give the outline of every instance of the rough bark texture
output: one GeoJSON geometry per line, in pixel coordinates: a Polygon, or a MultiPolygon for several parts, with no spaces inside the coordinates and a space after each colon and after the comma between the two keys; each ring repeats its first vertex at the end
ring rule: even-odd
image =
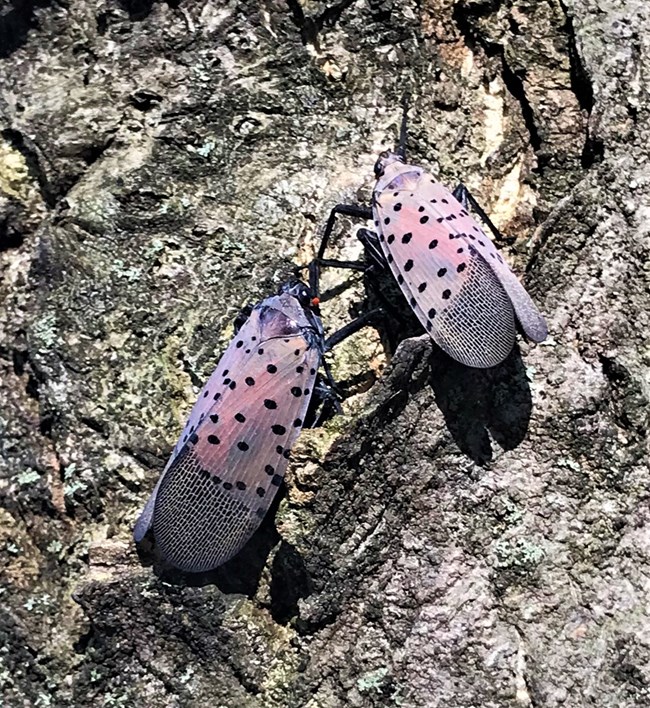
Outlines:
{"type": "MultiPolygon", "coordinates": [[[[0,688],[3,706],[434,706],[457,707],[638,706],[650,703],[650,484],[647,443],[650,349],[649,13],[647,0],[403,0],[306,1],[1,0],[0,7],[0,688]],[[199,385],[213,368],[240,307],[270,293],[293,266],[310,258],[319,226],[334,202],[368,198],[376,152],[393,142],[403,90],[412,91],[410,159],[435,169],[449,186],[463,179],[514,242],[504,250],[549,319],[552,335],[544,346],[522,346],[496,371],[470,371],[443,358],[426,337],[405,340],[371,390],[363,392],[367,371],[381,369],[385,356],[378,339],[363,333],[333,356],[340,376],[355,385],[346,415],[302,436],[289,476],[286,494],[243,555],[207,578],[166,574],[141,561],[129,539],[133,522],[160,472],[199,385]]],[[[343,298],[324,307],[327,327],[334,330],[364,298],[363,289],[354,277],[343,298]]],[[[342,254],[359,251],[345,219],[335,238],[342,254]]],[[[330,272],[328,284],[343,284],[348,276],[330,272]]]]}

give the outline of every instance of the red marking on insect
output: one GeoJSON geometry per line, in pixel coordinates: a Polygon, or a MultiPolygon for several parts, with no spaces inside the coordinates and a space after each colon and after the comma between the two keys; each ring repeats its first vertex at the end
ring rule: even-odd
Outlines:
{"type": "Polygon", "coordinates": [[[446,188],[422,168],[404,163],[397,153],[383,153],[375,167],[378,178],[373,194],[373,215],[382,250],[399,285],[418,318],[437,344],[453,358],[468,366],[489,367],[500,363],[510,352],[515,342],[515,315],[529,339],[539,342],[547,336],[547,324],[524,288],[478,223],[446,188]]]}
{"type": "Polygon", "coordinates": [[[322,352],[323,332],[320,320],[310,309],[311,294],[303,283],[298,282],[285,285],[279,295],[268,298],[257,305],[232,340],[200,394],[171,457],[135,526],[134,537],[138,543],[151,527],[160,555],[169,563],[185,571],[196,572],[209,570],[224,563],[239,551],[261,523],[282,481],[288,462],[290,451],[302,428],[314,389],[322,352]]]}

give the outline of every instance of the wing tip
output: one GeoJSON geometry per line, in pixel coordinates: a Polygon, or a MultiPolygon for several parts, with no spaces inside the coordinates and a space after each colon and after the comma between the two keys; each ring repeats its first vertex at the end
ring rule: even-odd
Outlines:
{"type": "Polygon", "coordinates": [[[144,519],[143,521],[144,511],[138,519],[133,529],[133,536],[135,543],[140,543],[143,539],[148,531],[150,527],[150,519],[148,524],[144,519]]]}
{"type": "Polygon", "coordinates": [[[547,323],[543,316],[537,311],[536,311],[533,316],[526,317],[526,320],[520,320],[524,333],[528,339],[536,343],[543,342],[548,336],[549,332],[547,323]]]}
{"type": "Polygon", "coordinates": [[[136,522],[133,529],[133,538],[136,543],[140,543],[143,539],[151,527],[156,490],[155,489],[147,502],[136,522]]]}

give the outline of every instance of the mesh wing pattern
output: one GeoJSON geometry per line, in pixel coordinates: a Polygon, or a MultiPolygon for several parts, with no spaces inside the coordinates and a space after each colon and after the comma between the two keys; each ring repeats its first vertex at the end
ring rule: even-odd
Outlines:
{"type": "Polygon", "coordinates": [[[223,563],[239,551],[259,525],[281,484],[288,462],[290,450],[300,432],[310,401],[320,360],[318,348],[309,345],[297,324],[275,308],[258,307],[234,338],[199,396],[176,447],[134,530],[135,540],[140,540],[151,525],[160,555],[177,568],[194,572],[209,570],[223,563]]]}
{"type": "Polygon", "coordinates": [[[214,403],[208,415],[171,465],[158,490],[153,516],[154,535],[162,556],[178,568],[194,572],[215,568],[238,552],[261,522],[281,483],[288,463],[290,450],[300,432],[313,390],[319,354],[314,348],[309,349],[303,337],[297,336],[261,341],[253,359],[234,374],[237,385],[235,391],[222,382],[216,386],[229,392],[214,403]]]}
{"type": "Polygon", "coordinates": [[[514,344],[515,332],[513,307],[499,280],[473,245],[469,235],[458,228],[457,223],[461,217],[462,206],[449,194],[432,196],[430,187],[418,185],[414,189],[382,193],[375,205],[375,218],[382,247],[394,275],[403,292],[425,329],[442,349],[455,359],[468,366],[487,367],[496,365],[506,357],[514,344]]]}

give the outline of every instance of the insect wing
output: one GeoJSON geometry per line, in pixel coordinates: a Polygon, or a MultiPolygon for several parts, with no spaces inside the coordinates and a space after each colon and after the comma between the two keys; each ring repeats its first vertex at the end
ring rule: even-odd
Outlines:
{"type": "Polygon", "coordinates": [[[225,562],[240,550],[261,522],[283,478],[291,448],[300,432],[313,390],[319,358],[317,348],[310,348],[301,334],[286,337],[258,340],[258,346],[237,370],[235,389],[220,383],[222,394],[199,427],[173,461],[160,484],[153,514],[154,535],[162,556],[176,567],[193,572],[208,570],[225,562]]]}
{"type": "Polygon", "coordinates": [[[260,348],[264,353],[247,362],[238,375],[245,388],[225,395],[217,402],[194,436],[175,459],[161,483],[157,496],[153,519],[154,535],[162,556],[179,568],[195,572],[217,567],[239,551],[261,522],[283,478],[291,448],[301,429],[315,381],[318,353],[315,349],[307,349],[305,341],[300,335],[289,338],[262,341],[260,348]]]}
{"type": "MultiPolygon", "coordinates": [[[[422,324],[439,346],[451,356],[467,366],[490,367],[500,363],[511,351],[515,338],[514,304],[510,292],[516,290],[510,279],[519,283],[487,237],[455,198],[426,172],[413,184],[402,185],[396,180],[397,189],[387,188],[375,196],[375,220],[378,225],[382,247],[397,281],[422,324]]],[[[535,309],[523,287],[519,285],[531,306],[535,309]]],[[[518,292],[517,305],[525,302],[518,292]]]]}
{"type": "Polygon", "coordinates": [[[198,428],[214,405],[214,403],[227,394],[228,390],[236,390],[238,384],[233,373],[239,370],[243,362],[249,359],[253,359],[262,336],[263,328],[261,317],[265,310],[259,307],[254,309],[248,319],[230,343],[210,377],[199,393],[198,399],[192,409],[174,451],[174,455],[178,454],[192,434],[198,428]]]}
{"type": "MultiPolygon", "coordinates": [[[[454,224],[459,233],[464,234],[464,238],[468,244],[474,246],[478,252],[493,271],[509,297],[522,328],[527,337],[534,342],[540,342],[547,338],[548,329],[544,318],[519,280],[506,261],[499,252],[492,241],[486,234],[473,217],[464,210],[458,201],[458,206],[461,210],[454,224]]],[[[438,183],[438,190],[447,194],[447,198],[454,199],[443,186],[438,183]]]]}
{"type": "MultiPolygon", "coordinates": [[[[469,366],[484,367],[494,366],[504,359],[512,348],[515,338],[514,312],[508,296],[496,276],[474,249],[468,245],[452,223],[458,217],[454,212],[455,205],[436,201],[417,185],[412,193],[407,190],[379,195],[375,207],[375,218],[380,224],[380,240],[391,269],[407,299],[426,330],[443,350],[455,359],[469,366]]],[[[463,208],[456,201],[457,209],[463,208]]]]}
{"type": "Polygon", "coordinates": [[[228,373],[235,370],[242,365],[242,361],[252,356],[253,352],[257,350],[256,344],[261,336],[260,308],[256,308],[241,328],[222,356],[217,366],[200,392],[198,398],[189,415],[179,439],[165,468],[134,527],[134,540],[139,543],[144,537],[151,525],[156,498],[161,482],[174,461],[188,441],[190,437],[197,429],[215,404],[224,394],[224,385],[231,386],[231,381],[228,377],[228,373]]]}

